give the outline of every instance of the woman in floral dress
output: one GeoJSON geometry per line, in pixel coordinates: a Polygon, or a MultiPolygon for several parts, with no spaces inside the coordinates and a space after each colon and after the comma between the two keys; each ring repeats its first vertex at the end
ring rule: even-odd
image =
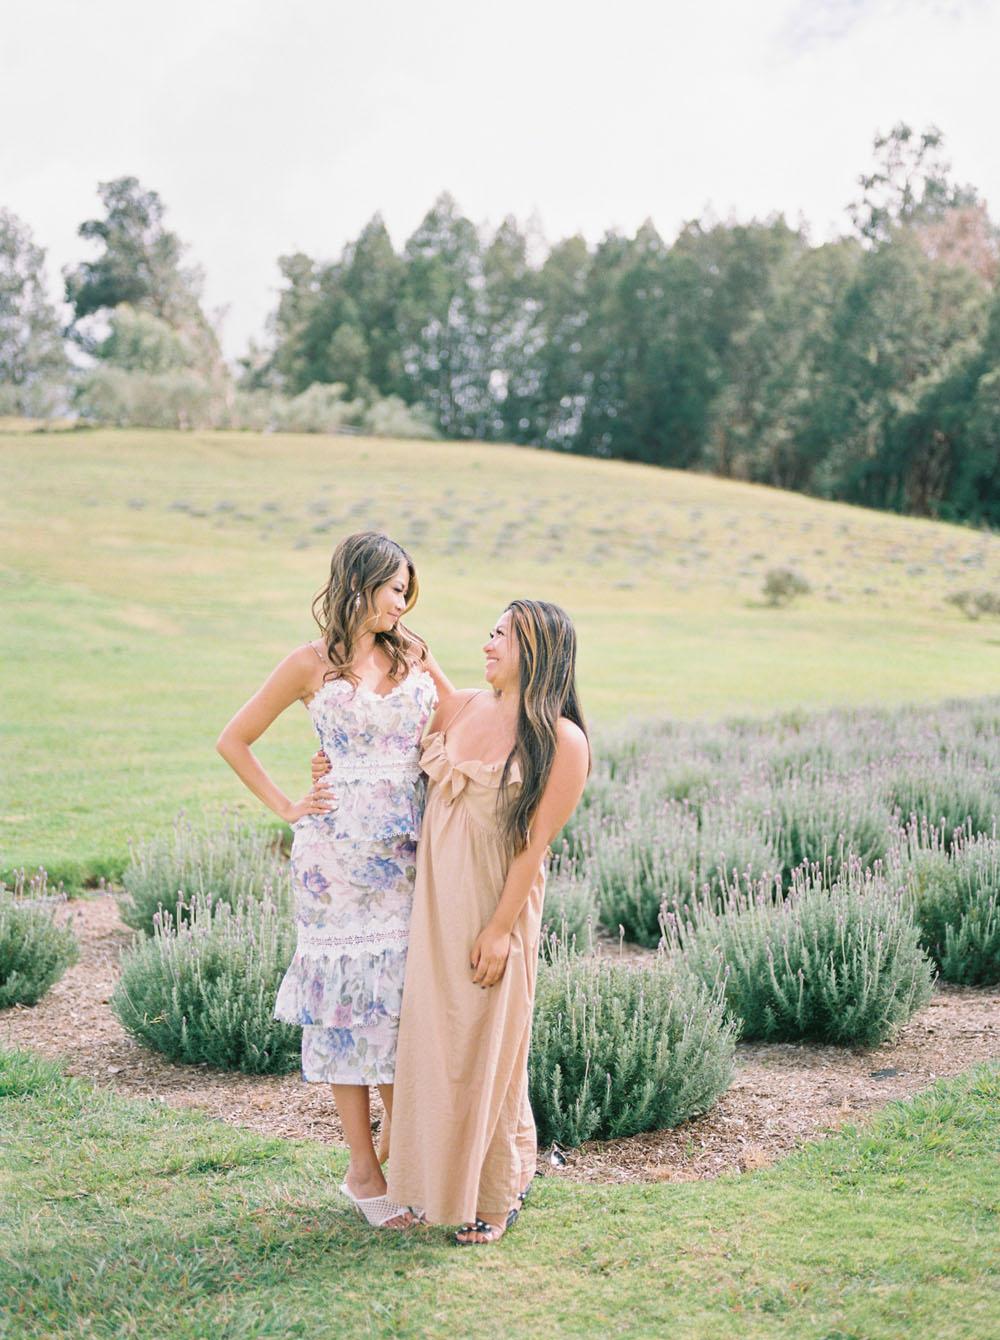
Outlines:
{"type": "Polygon", "coordinates": [[[384,1175],[371,1138],[369,1086],[378,1085],[387,1115],[391,1116],[395,1057],[424,783],[420,767],[421,738],[440,689],[451,690],[423,642],[399,622],[416,601],[418,584],[412,559],[395,542],[373,531],[345,538],[333,555],[329,581],[313,603],[321,637],[291,652],[225,727],[216,748],[254,794],[294,828],[292,856],[298,934],[296,952],[277,994],[276,1017],[303,1026],[302,1067],[305,1081],[330,1083],[350,1151],[350,1164],[341,1190],[372,1224],[400,1228],[414,1221],[406,1208],[388,1201],[384,1175]],[[331,767],[324,786],[293,803],[269,777],[250,748],[273,721],[296,700],[308,709],[331,767]]]}

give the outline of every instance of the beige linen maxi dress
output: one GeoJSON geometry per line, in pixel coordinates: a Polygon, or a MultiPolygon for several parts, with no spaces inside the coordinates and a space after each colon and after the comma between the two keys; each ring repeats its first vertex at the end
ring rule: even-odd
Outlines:
{"type": "MultiPolygon", "coordinates": [[[[528,1100],[527,1068],[545,878],[541,868],[512,932],[510,953],[504,977],[488,990],[472,983],[471,948],[499,902],[509,865],[497,820],[497,798],[503,766],[471,761],[455,763],[448,756],[444,732],[434,732],[425,738],[421,761],[429,782],[420,841],[396,1062],[388,1194],[395,1202],[422,1209],[431,1223],[456,1224],[474,1220],[478,1213],[500,1218],[513,1208],[536,1170],[536,1132],[528,1100]]],[[[513,764],[507,786],[520,786],[520,771],[513,764]]]]}

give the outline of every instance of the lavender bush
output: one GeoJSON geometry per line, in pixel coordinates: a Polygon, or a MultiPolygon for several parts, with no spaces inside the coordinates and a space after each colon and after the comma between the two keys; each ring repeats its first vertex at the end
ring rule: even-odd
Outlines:
{"type": "Polygon", "coordinates": [[[60,889],[49,894],[46,871],[42,870],[30,877],[22,870],[17,875],[12,888],[0,881],[0,1010],[17,1004],[33,1006],[79,957],[78,941],[72,927],[58,923],[55,910],[65,900],[60,889]]]}
{"type": "Polygon", "coordinates": [[[543,911],[541,940],[543,953],[548,953],[552,936],[568,945],[589,943],[590,933],[596,923],[599,908],[591,881],[577,863],[567,858],[557,858],[548,873],[543,911]]]}
{"type": "Polygon", "coordinates": [[[807,1039],[844,1045],[874,1046],[893,1034],[932,994],[933,973],[904,893],[855,863],[841,871],[836,881],[817,867],[799,872],[788,895],[777,902],[778,882],[732,888],[721,910],[705,905],[686,914],[665,915],[663,925],[668,952],[681,957],[704,983],[722,986],[729,1009],[741,1020],[743,1039],[807,1039]]]}
{"type": "Polygon", "coordinates": [[[275,1020],[272,1014],[278,985],[295,949],[295,929],[291,918],[271,900],[265,888],[262,898],[244,894],[230,905],[197,893],[190,904],[180,904],[177,920],[165,913],[155,919],[152,938],[138,940],[123,956],[121,977],[111,1001],[111,1010],[132,1036],[172,1060],[193,1064],[204,1063],[251,1073],[280,1073],[295,1069],[299,1062],[301,1029],[275,1020]]]}
{"type": "Polygon", "coordinates": [[[944,827],[911,824],[891,863],[906,879],[923,944],[945,979],[970,986],[1000,983],[1000,840],[994,835],[972,834],[968,827],[952,835],[952,841],[946,844],[944,827]]]}
{"type": "Polygon", "coordinates": [[[662,961],[650,968],[634,969],[608,958],[583,956],[557,945],[550,962],[539,967],[529,1071],[529,1096],[541,1141],[574,1146],[587,1139],[607,1139],[669,1127],[708,1109],[731,1082],[736,1030],[726,1013],[721,992],[698,981],[682,963],[662,961]]]}
{"type": "Polygon", "coordinates": [[[187,914],[178,910],[191,907],[196,899],[202,906],[220,901],[233,903],[243,896],[261,897],[265,888],[284,906],[290,906],[291,898],[288,862],[280,848],[280,839],[273,827],[232,817],[225,826],[205,831],[195,829],[190,823],[179,817],[169,837],[153,839],[133,848],[123,881],[126,896],[121,903],[121,917],[127,926],[152,936],[155,919],[161,910],[174,919],[187,914]]]}
{"type": "Polygon", "coordinates": [[[567,828],[566,843],[595,887],[604,923],[642,944],[655,945],[661,908],[719,899],[721,886],[735,874],[752,883],[779,872],[782,893],[790,892],[796,872],[809,863],[823,864],[834,878],[841,867],[856,862],[868,870],[889,859],[902,825],[912,818],[944,826],[946,847],[958,827],[990,833],[1000,807],[1000,699],[925,708],[840,710],[810,715],[802,712],[716,724],[626,723],[596,740],[594,772],[581,806],[567,828]]]}

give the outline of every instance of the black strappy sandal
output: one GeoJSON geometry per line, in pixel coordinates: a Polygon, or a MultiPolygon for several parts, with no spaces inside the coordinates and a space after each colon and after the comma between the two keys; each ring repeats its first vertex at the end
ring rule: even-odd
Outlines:
{"type": "MultiPolygon", "coordinates": [[[[455,1245],[464,1246],[475,1246],[488,1245],[499,1241],[517,1220],[519,1213],[519,1207],[515,1207],[509,1213],[503,1226],[488,1223],[478,1218],[470,1224],[463,1225],[454,1235],[455,1245]],[[475,1232],[480,1234],[487,1240],[480,1242],[470,1239],[463,1239],[460,1235],[475,1232]]],[[[519,1194],[519,1201],[523,1199],[519,1194]]]]}

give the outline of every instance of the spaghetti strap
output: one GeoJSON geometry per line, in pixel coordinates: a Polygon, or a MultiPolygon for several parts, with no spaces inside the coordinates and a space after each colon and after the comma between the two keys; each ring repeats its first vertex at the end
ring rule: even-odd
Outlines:
{"type": "Polygon", "coordinates": [[[325,664],[325,658],[316,647],[314,643],[310,642],[308,645],[315,653],[320,662],[325,664]]]}
{"type": "Polygon", "coordinates": [[[447,738],[447,733],[459,718],[468,706],[487,690],[478,690],[465,701],[448,724],[441,733],[443,738],[447,738]]]}

